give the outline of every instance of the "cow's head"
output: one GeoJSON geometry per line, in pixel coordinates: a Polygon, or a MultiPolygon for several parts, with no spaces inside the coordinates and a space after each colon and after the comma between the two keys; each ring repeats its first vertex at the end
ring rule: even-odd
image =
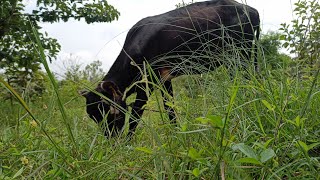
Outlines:
{"type": "Polygon", "coordinates": [[[81,94],[86,98],[87,112],[90,118],[94,120],[97,123],[105,127],[105,135],[108,136],[110,135],[113,136],[117,135],[118,132],[120,132],[125,122],[125,115],[123,111],[126,107],[125,101],[122,100],[122,94],[119,90],[118,86],[114,83],[110,81],[102,81],[95,90],[97,92],[82,92],[81,94]],[[106,99],[100,96],[99,93],[103,95],[109,99],[106,99]]]}

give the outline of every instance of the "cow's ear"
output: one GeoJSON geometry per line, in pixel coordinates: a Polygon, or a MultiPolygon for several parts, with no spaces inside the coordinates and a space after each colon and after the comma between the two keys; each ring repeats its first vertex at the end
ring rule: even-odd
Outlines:
{"type": "Polygon", "coordinates": [[[78,94],[84,97],[87,97],[87,95],[89,92],[90,91],[84,89],[82,90],[78,90],[78,94]]]}
{"type": "Polygon", "coordinates": [[[113,93],[111,94],[115,97],[116,96],[122,96],[122,94],[119,89],[119,88],[114,82],[110,81],[102,81],[100,85],[101,89],[104,91],[108,93],[113,93]]]}

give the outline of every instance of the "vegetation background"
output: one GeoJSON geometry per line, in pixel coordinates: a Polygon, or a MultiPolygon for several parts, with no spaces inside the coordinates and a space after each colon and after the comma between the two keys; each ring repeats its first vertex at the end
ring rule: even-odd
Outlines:
{"type": "Polygon", "coordinates": [[[178,126],[171,126],[163,108],[160,91],[155,91],[151,96],[135,136],[130,142],[124,136],[107,140],[97,125],[86,116],[84,99],[76,92],[81,88],[92,87],[100,80],[104,73],[98,60],[84,67],[76,63],[76,57],[69,56],[70,63],[64,78],[57,80],[51,72],[47,64],[57,56],[61,46],[46,34],[39,33],[38,22],[52,22],[85,19],[87,23],[98,22],[109,22],[119,17],[119,12],[105,1],[89,3],[78,1],[61,1],[39,0],[37,8],[30,15],[23,12],[24,7],[20,0],[3,0],[0,5],[0,65],[1,69],[0,110],[0,179],[160,179],[320,179],[320,98],[319,73],[320,7],[317,0],[302,0],[295,4],[294,9],[295,19],[289,24],[282,24],[282,28],[277,32],[271,32],[263,35],[258,43],[259,53],[258,57],[260,70],[259,74],[237,70],[232,79],[224,66],[215,71],[198,75],[178,77],[174,81],[174,96],[169,104],[174,108],[177,114],[178,126]],[[290,55],[279,53],[286,48],[290,55]]]}

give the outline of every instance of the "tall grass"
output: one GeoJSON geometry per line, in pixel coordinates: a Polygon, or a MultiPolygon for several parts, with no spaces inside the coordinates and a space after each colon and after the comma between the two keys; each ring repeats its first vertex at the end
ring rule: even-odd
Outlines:
{"type": "MultiPolygon", "coordinates": [[[[174,97],[167,102],[176,112],[177,126],[171,125],[163,106],[161,91],[165,91],[159,79],[142,79],[146,83],[156,86],[160,89],[150,94],[150,98],[136,133],[132,140],[128,142],[122,137],[107,140],[97,125],[86,116],[84,100],[76,93],[76,89],[85,85],[70,82],[62,86],[58,86],[47,64],[41,45],[38,39],[35,43],[38,48],[49,79],[48,92],[36,101],[27,102],[7,84],[2,79],[0,83],[12,93],[20,105],[10,106],[8,102],[1,103],[1,109],[10,108],[18,109],[18,114],[0,114],[1,119],[10,122],[1,125],[0,148],[0,179],[130,179],[319,179],[320,161],[319,145],[320,113],[319,71],[306,73],[306,77],[295,77],[292,71],[293,67],[283,67],[273,70],[267,68],[265,60],[261,52],[259,58],[261,71],[258,76],[251,70],[246,71],[236,68],[231,78],[228,68],[222,66],[210,72],[203,66],[194,67],[206,73],[189,76],[182,76],[173,80],[174,97]]],[[[238,61],[239,49],[233,49],[231,53],[220,56],[230,63],[238,61]]],[[[152,78],[154,74],[147,64],[141,73],[152,78]]],[[[187,75],[191,74],[189,69],[181,66],[177,70],[184,71],[187,75]]],[[[194,58],[203,57],[210,58],[210,54],[195,54],[194,58]]],[[[190,59],[186,59],[185,63],[191,63],[190,59]]]]}

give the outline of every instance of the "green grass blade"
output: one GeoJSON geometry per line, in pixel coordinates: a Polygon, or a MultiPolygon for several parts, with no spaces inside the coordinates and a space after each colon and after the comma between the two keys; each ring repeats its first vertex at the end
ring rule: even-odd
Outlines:
{"type": "Polygon", "coordinates": [[[52,73],[48,65],[48,63],[46,59],[46,55],[44,53],[44,48],[43,48],[37,32],[30,21],[31,26],[32,28],[33,34],[35,38],[37,47],[38,48],[41,61],[47,73],[54,90],[55,93],[57,97],[58,102],[58,106],[60,111],[61,112],[63,121],[66,126],[69,138],[72,142],[75,148],[78,149],[77,146],[77,144],[74,137],[69,123],[68,122],[68,118],[64,107],[61,100],[58,90],[58,86],[52,73]]]}
{"type": "Polygon", "coordinates": [[[300,113],[300,118],[303,118],[306,112],[306,110],[311,100],[311,97],[313,89],[314,89],[319,76],[319,73],[320,69],[318,69],[315,75],[311,86],[307,96],[307,99],[300,113]]]}

